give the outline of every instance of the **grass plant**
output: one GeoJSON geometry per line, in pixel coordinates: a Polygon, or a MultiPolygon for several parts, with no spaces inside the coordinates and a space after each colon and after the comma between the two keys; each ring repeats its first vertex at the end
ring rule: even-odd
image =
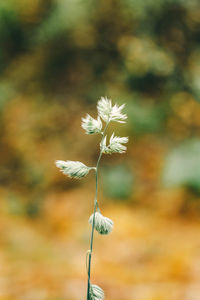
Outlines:
{"type": "Polygon", "coordinates": [[[101,214],[98,198],[98,176],[100,161],[103,154],[122,153],[126,152],[126,148],[125,144],[129,141],[127,137],[118,137],[113,133],[110,138],[107,145],[107,137],[106,132],[110,122],[124,123],[127,118],[126,114],[123,114],[122,111],[125,105],[118,106],[117,104],[113,105],[111,100],[106,97],[102,97],[97,103],[97,109],[98,115],[96,120],[88,114],[87,114],[85,118],[82,118],[82,122],[81,127],[85,130],[86,134],[101,134],[100,150],[96,165],[95,167],[89,167],[81,162],[77,161],[67,161],[57,160],[56,165],[62,172],[64,174],[72,178],[80,179],[86,176],[91,170],[95,170],[96,188],[94,201],[94,205],[93,214],[89,217],[89,222],[92,226],[90,240],[90,249],[88,250],[86,259],[87,263],[87,274],[88,278],[87,289],[87,300],[104,300],[104,293],[102,289],[98,286],[91,283],[91,266],[93,249],[94,231],[95,229],[100,235],[105,235],[109,234],[112,230],[113,226],[113,221],[101,214]],[[102,121],[104,121],[104,127],[102,121]]]}

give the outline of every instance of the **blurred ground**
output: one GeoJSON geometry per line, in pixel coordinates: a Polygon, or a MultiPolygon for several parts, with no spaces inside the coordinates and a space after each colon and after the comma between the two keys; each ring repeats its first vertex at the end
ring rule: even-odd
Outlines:
{"type": "MultiPolygon", "coordinates": [[[[115,205],[112,203],[104,205],[103,213],[107,216],[111,216],[115,223],[114,230],[110,236],[103,237],[95,234],[93,265],[93,281],[103,287],[108,299],[125,299],[151,300],[155,299],[172,300],[180,299],[189,300],[198,299],[200,291],[200,257],[199,253],[200,243],[199,231],[200,227],[199,220],[192,218],[174,217],[164,216],[162,212],[154,211],[122,204],[115,205]]],[[[45,200],[44,216],[36,221],[12,216],[7,213],[5,206],[1,213],[1,250],[0,254],[1,264],[1,299],[80,299],[85,298],[86,274],[85,256],[89,241],[88,238],[90,229],[87,225],[87,213],[91,210],[88,198],[92,196],[87,190],[79,189],[72,192],[67,192],[60,195],[52,194],[45,200]]]]}
{"type": "Polygon", "coordinates": [[[102,96],[106,96],[119,104],[126,103],[125,112],[129,115],[127,124],[110,125],[109,134],[114,130],[117,135],[129,136],[128,151],[123,155],[103,156],[100,171],[100,188],[99,199],[103,214],[114,220],[114,231],[107,237],[95,236],[94,252],[92,270],[92,281],[105,289],[106,300],[200,300],[200,108],[200,53],[199,49],[200,25],[200,8],[198,0],[150,0],[146,1],[132,0],[104,0],[100,1],[80,0],[9,0],[0,2],[0,221],[0,300],[73,300],[86,298],[86,275],[85,256],[89,246],[90,226],[87,221],[93,209],[94,177],[91,173],[85,180],[75,181],[64,177],[55,167],[54,160],[78,160],[91,166],[96,164],[99,148],[99,136],[86,136],[80,126],[82,117],[87,113],[96,116],[96,102],[102,96]]]}

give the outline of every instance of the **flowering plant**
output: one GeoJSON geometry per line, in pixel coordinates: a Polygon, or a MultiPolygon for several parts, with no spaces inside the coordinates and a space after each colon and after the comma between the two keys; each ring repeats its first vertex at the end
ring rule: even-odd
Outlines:
{"type": "Polygon", "coordinates": [[[93,251],[93,245],[94,229],[100,234],[105,235],[109,234],[112,230],[113,226],[113,221],[110,219],[102,215],[99,206],[97,197],[98,195],[98,173],[99,165],[102,154],[123,153],[127,150],[125,145],[128,141],[128,137],[119,137],[114,135],[114,132],[110,138],[108,146],[107,141],[106,131],[110,122],[113,121],[121,123],[124,123],[127,118],[126,114],[123,114],[122,111],[125,105],[118,106],[116,103],[113,107],[111,100],[106,97],[101,97],[97,104],[98,115],[97,119],[92,118],[88,113],[85,118],[82,118],[82,122],[81,127],[85,130],[86,134],[94,134],[96,133],[102,136],[100,144],[100,151],[96,166],[97,167],[89,167],[81,162],[77,161],[67,161],[57,160],[56,165],[60,170],[64,174],[72,178],[80,179],[84,177],[88,174],[91,169],[95,170],[96,180],[96,192],[94,202],[94,209],[93,214],[89,217],[89,222],[92,226],[90,244],[90,249],[87,256],[88,260],[87,269],[88,276],[87,295],[87,300],[103,300],[104,296],[103,290],[97,285],[91,284],[90,280],[92,251],[93,251]],[[105,126],[102,131],[103,125],[101,119],[105,122],[105,126]]]}

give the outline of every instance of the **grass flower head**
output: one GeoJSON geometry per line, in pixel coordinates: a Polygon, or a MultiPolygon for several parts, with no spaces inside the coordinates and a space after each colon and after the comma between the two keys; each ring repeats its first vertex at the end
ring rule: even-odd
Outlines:
{"type": "Polygon", "coordinates": [[[110,138],[109,144],[110,145],[106,146],[106,135],[104,138],[101,144],[102,152],[106,154],[119,153],[124,153],[126,151],[127,147],[122,144],[124,144],[128,142],[128,137],[120,137],[114,136],[114,132],[110,138]]]}
{"type": "Polygon", "coordinates": [[[121,123],[125,123],[126,118],[127,120],[127,116],[126,114],[122,114],[122,112],[121,112],[125,105],[125,104],[118,106],[116,103],[113,107],[112,105],[112,101],[106,97],[101,97],[97,104],[97,108],[99,116],[106,122],[113,121],[119,122],[121,123]]]}
{"type": "Polygon", "coordinates": [[[88,134],[101,133],[102,125],[102,124],[101,120],[99,116],[98,115],[97,120],[93,118],[88,114],[87,114],[85,118],[82,118],[82,123],[81,125],[82,127],[86,132],[88,134]]]}
{"type": "Polygon", "coordinates": [[[91,168],[78,161],[67,161],[57,160],[55,163],[57,167],[61,170],[62,173],[70,177],[70,178],[74,178],[79,179],[86,176],[89,172],[91,168]]]}
{"type": "MultiPolygon", "coordinates": [[[[108,234],[112,231],[113,227],[113,221],[110,219],[102,215],[101,213],[97,212],[95,214],[95,224],[94,226],[97,232],[103,235],[107,235],[108,234]]],[[[89,219],[89,223],[92,224],[93,222],[93,220],[94,214],[92,214],[89,219]]]]}
{"type": "Polygon", "coordinates": [[[103,291],[99,286],[95,285],[91,284],[93,285],[90,285],[90,290],[89,294],[90,296],[89,300],[103,300],[104,298],[104,293],[103,291]]]}

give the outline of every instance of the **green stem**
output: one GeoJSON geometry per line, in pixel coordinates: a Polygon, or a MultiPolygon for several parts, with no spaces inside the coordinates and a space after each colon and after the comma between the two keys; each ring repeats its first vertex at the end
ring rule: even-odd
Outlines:
{"type": "MultiPolygon", "coordinates": [[[[98,193],[98,173],[99,165],[102,155],[102,149],[100,149],[100,153],[97,161],[96,168],[96,190],[94,202],[94,207],[93,216],[92,227],[90,243],[89,261],[88,264],[88,276],[87,293],[87,300],[89,300],[90,283],[91,267],[91,260],[93,248],[94,229],[95,223],[95,214],[97,207],[99,211],[99,208],[97,199],[98,193]]],[[[105,129],[104,129],[100,145],[101,145],[102,142],[105,136],[106,131],[109,123],[109,120],[106,124],[105,129]]]]}

